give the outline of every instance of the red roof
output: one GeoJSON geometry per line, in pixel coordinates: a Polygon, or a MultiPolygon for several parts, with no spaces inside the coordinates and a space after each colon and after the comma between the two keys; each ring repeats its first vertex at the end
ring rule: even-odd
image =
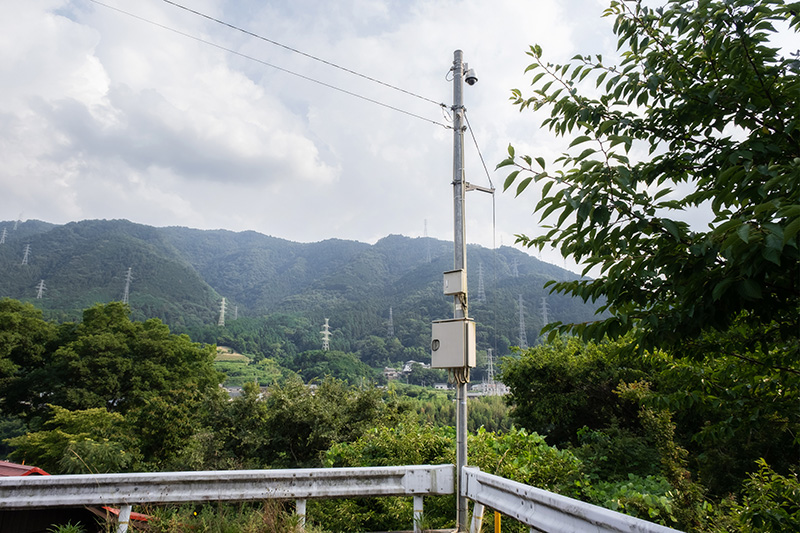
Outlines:
{"type": "Polygon", "coordinates": [[[0,461],[0,477],[21,476],[26,476],[34,474],[43,475],[49,475],[47,472],[37,467],[8,462],[6,461],[0,461]]]}

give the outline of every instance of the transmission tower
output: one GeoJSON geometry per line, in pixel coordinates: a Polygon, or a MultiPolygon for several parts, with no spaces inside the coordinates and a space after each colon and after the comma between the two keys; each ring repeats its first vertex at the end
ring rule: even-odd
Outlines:
{"type": "Polygon", "coordinates": [[[387,325],[388,333],[387,331],[389,339],[394,338],[395,335],[394,331],[393,316],[393,312],[392,307],[390,307],[389,312],[389,317],[387,325]]]}
{"type": "Polygon", "coordinates": [[[4,244],[7,235],[7,231],[5,227],[4,227],[1,234],[0,235],[0,244],[4,244]]]}
{"type": "Polygon", "coordinates": [[[234,316],[233,318],[235,322],[238,318],[238,305],[235,305],[234,308],[234,316]]]}
{"type": "Polygon", "coordinates": [[[512,277],[517,278],[519,277],[518,263],[518,259],[514,258],[512,266],[512,277]]]}
{"type": "Polygon", "coordinates": [[[125,305],[129,303],[129,297],[130,285],[132,278],[132,267],[129,267],[126,276],[126,280],[123,295],[122,301],[125,305]]]}
{"type": "Polygon", "coordinates": [[[548,306],[547,299],[546,297],[542,297],[541,300],[541,309],[543,321],[543,325],[547,325],[549,322],[548,312],[549,310],[548,306]]]}
{"type": "Polygon", "coordinates": [[[37,286],[37,299],[42,299],[43,295],[43,293],[46,289],[44,279],[40,280],[40,281],[37,286]]]}
{"type": "Polygon", "coordinates": [[[478,268],[478,284],[477,295],[475,301],[483,303],[486,300],[484,288],[484,283],[483,270],[482,263],[479,263],[478,268]]]}
{"type": "Polygon", "coordinates": [[[30,252],[30,244],[26,244],[24,251],[24,254],[21,265],[27,265],[28,263],[29,256],[30,252]]]}
{"type": "Polygon", "coordinates": [[[524,350],[528,348],[528,344],[527,340],[525,324],[524,313],[524,309],[523,298],[521,294],[519,296],[519,347],[524,350]]]}
{"type": "Polygon", "coordinates": [[[491,395],[496,395],[497,389],[495,379],[495,374],[493,360],[493,351],[492,347],[487,349],[488,363],[488,382],[486,391],[491,395]]]}
{"type": "Polygon", "coordinates": [[[226,303],[226,299],[227,298],[223,297],[221,302],[220,309],[220,313],[218,322],[218,326],[225,326],[225,317],[226,303]]]}
{"type": "Polygon", "coordinates": [[[329,319],[325,317],[325,323],[324,323],[322,331],[320,332],[322,337],[322,351],[329,351],[330,347],[330,343],[329,342],[331,335],[329,323],[329,319]]]}

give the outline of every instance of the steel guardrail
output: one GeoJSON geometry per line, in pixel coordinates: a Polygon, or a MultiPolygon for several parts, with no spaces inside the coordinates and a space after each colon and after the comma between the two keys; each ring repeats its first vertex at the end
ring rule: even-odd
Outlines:
{"type": "Polygon", "coordinates": [[[475,502],[495,510],[537,530],[549,533],[572,533],[581,532],[604,533],[681,533],[674,529],[540,489],[483,472],[476,468],[468,467],[464,469],[466,496],[475,502]]]}
{"type": "Polygon", "coordinates": [[[454,494],[454,465],[422,465],[413,466],[310,469],[212,471],[35,476],[0,478],[0,510],[82,506],[87,505],[124,505],[154,503],[173,503],[219,501],[255,501],[267,499],[302,499],[395,496],[418,496],[440,494],[454,494]]]}

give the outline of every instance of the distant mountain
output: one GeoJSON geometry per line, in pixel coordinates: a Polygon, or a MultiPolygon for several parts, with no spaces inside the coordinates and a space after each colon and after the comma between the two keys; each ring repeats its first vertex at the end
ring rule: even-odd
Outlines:
{"type": "MultiPolygon", "coordinates": [[[[442,294],[442,273],[453,268],[453,243],[432,239],[391,235],[373,244],[334,239],[313,243],[297,243],[253,232],[210,231],[178,227],[156,228],[120,220],[93,220],[56,225],[33,220],[20,223],[0,222],[0,232],[6,229],[5,242],[0,245],[0,296],[29,301],[42,308],[48,317],[61,320],[78,318],[81,310],[95,303],[122,299],[128,267],[132,273],[129,301],[135,319],[158,317],[176,331],[203,331],[206,338],[216,325],[222,296],[228,303],[227,323],[237,314],[240,318],[284,313],[302,316],[316,329],[328,317],[336,334],[333,340],[341,349],[352,349],[369,336],[386,337],[390,307],[395,334],[403,346],[427,350],[432,320],[452,317],[452,299],[442,294]],[[43,280],[45,288],[42,299],[37,299],[37,285],[43,280]],[[28,245],[27,265],[22,263],[28,245]]],[[[519,295],[523,295],[525,324],[529,343],[534,341],[546,315],[550,321],[584,321],[593,318],[593,308],[566,296],[549,295],[542,287],[547,280],[575,279],[577,275],[507,246],[494,250],[472,245],[467,248],[471,314],[478,323],[479,348],[497,346],[502,354],[519,340],[519,295]]],[[[315,339],[318,330],[307,333],[315,339]]]]}

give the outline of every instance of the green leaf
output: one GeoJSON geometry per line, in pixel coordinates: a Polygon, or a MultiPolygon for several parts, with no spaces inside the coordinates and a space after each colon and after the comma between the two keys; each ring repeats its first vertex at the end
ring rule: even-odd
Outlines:
{"type": "Polygon", "coordinates": [[[542,189],[542,193],[541,194],[543,198],[547,196],[554,183],[553,181],[547,181],[544,185],[542,189]]]}
{"type": "Polygon", "coordinates": [[[737,234],[744,243],[748,243],[751,231],[750,225],[745,223],[737,228],[737,234]]]}
{"type": "Polygon", "coordinates": [[[582,143],[585,142],[592,140],[589,136],[584,135],[576,138],[570,143],[569,147],[572,147],[582,143]]]}
{"type": "Polygon", "coordinates": [[[513,183],[517,177],[520,172],[521,171],[517,170],[510,173],[505,180],[503,190],[506,191],[513,183]]]}
{"type": "Polygon", "coordinates": [[[518,186],[516,192],[515,196],[518,196],[526,189],[533,179],[533,177],[527,177],[521,181],[518,186]]]}
{"type": "Polygon", "coordinates": [[[745,279],[740,281],[737,285],[737,290],[741,296],[747,299],[754,300],[762,298],[762,293],[760,285],[752,279],[745,279]]]}
{"type": "Polygon", "coordinates": [[[800,216],[785,226],[784,235],[783,239],[785,244],[794,239],[796,235],[800,232],[800,216]]]}
{"type": "Polygon", "coordinates": [[[682,236],[677,224],[673,220],[661,218],[661,223],[666,230],[677,240],[681,240],[682,236]]]}

